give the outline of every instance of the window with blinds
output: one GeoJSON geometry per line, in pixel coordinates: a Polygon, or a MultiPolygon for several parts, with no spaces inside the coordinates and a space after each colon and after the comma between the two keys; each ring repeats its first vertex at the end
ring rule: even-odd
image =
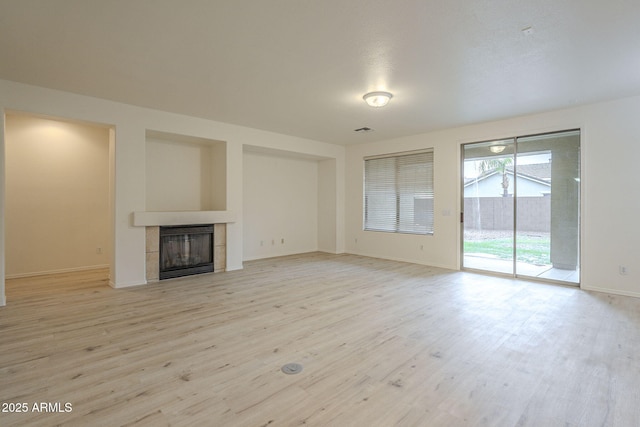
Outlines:
{"type": "Polygon", "coordinates": [[[403,153],[382,156],[368,157],[364,158],[364,229],[371,231],[423,234],[433,234],[433,150],[403,153]]]}

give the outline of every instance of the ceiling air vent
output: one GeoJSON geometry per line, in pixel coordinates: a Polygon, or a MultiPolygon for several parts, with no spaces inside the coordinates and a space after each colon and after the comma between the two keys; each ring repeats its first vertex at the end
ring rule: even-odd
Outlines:
{"type": "Polygon", "coordinates": [[[374,130],[371,128],[367,127],[364,127],[353,130],[356,132],[366,133],[367,132],[371,132],[374,130]]]}

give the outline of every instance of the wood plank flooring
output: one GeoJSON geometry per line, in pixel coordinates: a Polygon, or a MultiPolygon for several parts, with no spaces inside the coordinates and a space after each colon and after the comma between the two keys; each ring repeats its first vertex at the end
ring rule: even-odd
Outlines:
{"type": "Polygon", "coordinates": [[[640,426],[640,300],[564,287],[485,276],[357,256],[313,253],[244,263],[245,270],[175,279],[140,287],[115,290],[108,287],[103,271],[7,281],[8,306],[0,308],[0,401],[6,410],[9,403],[27,403],[27,413],[0,412],[1,426],[373,426],[640,426]],[[279,370],[287,362],[298,362],[305,368],[297,375],[286,375],[279,370]],[[59,403],[60,412],[32,412],[34,403],[59,403]],[[71,403],[71,412],[63,412],[65,403],[71,403]]]}

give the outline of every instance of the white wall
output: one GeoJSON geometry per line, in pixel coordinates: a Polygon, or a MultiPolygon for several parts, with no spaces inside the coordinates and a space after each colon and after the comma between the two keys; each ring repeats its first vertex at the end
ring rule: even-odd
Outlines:
{"type": "Polygon", "coordinates": [[[211,202],[210,209],[216,211],[222,211],[227,209],[227,152],[225,143],[217,143],[209,145],[211,158],[209,160],[212,169],[211,172],[211,202]]]}
{"type": "Polygon", "coordinates": [[[146,211],[154,211],[213,210],[212,195],[213,195],[212,186],[213,179],[212,150],[210,146],[202,144],[161,140],[148,138],[146,142],[146,211]]]}
{"type": "MultiPolygon", "coordinates": [[[[337,165],[335,159],[323,160],[318,163],[318,250],[331,253],[340,253],[337,237],[336,229],[339,217],[337,214],[337,178],[336,169],[337,165]]],[[[342,247],[343,243],[339,245],[342,247]]]]}
{"type": "Polygon", "coordinates": [[[637,216],[640,209],[640,194],[635,190],[637,163],[640,158],[640,96],[619,100],[430,133],[376,143],[347,147],[346,167],[346,246],[348,252],[458,269],[460,264],[460,144],[568,129],[581,128],[582,180],[582,264],[581,275],[583,288],[636,296],[640,296],[640,268],[636,262],[640,257],[640,231],[637,227],[637,216]],[[364,156],[425,148],[434,147],[435,167],[435,234],[431,236],[402,235],[362,231],[362,160],[364,156]],[[627,265],[628,275],[619,275],[619,265],[627,265]]]}
{"type": "Polygon", "coordinates": [[[458,148],[456,144],[443,138],[440,133],[432,133],[404,139],[352,146],[347,148],[346,171],[346,233],[346,252],[364,255],[399,260],[449,268],[457,268],[457,257],[456,253],[458,246],[457,236],[459,201],[456,195],[460,184],[456,170],[459,170],[458,148]],[[403,234],[363,231],[363,160],[365,156],[423,149],[434,148],[434,235],[425,235],[403,234]]]}
{"type": "Polygon", "coordinates": [[[227,197],[226,142],[166,133],[148,130],[146,142],[146,211],[193,211],[226,210],[227,197]]]}
{"type": "MultiPolygon", "coordinates": [[[[214,140],[226,143],[226,209],[236,213],[239,220],[227,226],[227,270],[242,269],[243,249],[243,146],[248,145],[297,153],[329,159],[335,159],[339,166],[336,170],[338,198],[336,210],[340,212],[344,205],[344,197],[341,191],[343,184],[344,147],[331,144],[207,120],[175,114],[89,97],[12,82],[0,80],[0,109],[4,112],[12,110],[111,125],[115,128],[113,192],[113,258],[111,276],[111,285],[118,288],[146,283],[145,274],[145,227],[134,227],[132,223],[132,212],[146,210],[146,134],[148,130],[214,140]]],[[[0,303],[4,303],[4,254],[5,230],[0,226],[0,245],[2,249],[0,279],[0,303]]],[[[337,214],[336,232],[341,242],[344,228],[341,215],[337,214]]],[[[4,203],[5,187],[0,185],[0,209],[3,213],[0,221],[4,224],[4,203]]],[[[4,172],[4,131],[0,136],[0,158],[4,172]]],[[[0,173],[0,184],[4,184],[4,173],[0,173]]]]}
{"type": "Polygon", "coordinates": [[[6,118],[6,207],[5,212],[6,252],[6,277],[14,277],[108,266],[111,252],[109,194],[109,128],[85,124],[63,122],[18,114],[8,114],[6,118]]]}
{"type": "MultiPolygon", "coordinates": [[[[5,235],[5,206],[6,192],[5,171],[6,167],[5,162],[5,127],[6,115],[2,114],[0,122],[0,165],[2,165],[2,173],[0,173],[0,202],[2,215],[0,215],[0,252],[2,256],[0,256],[0,306],[4,306],[6,303],[5,286],[5,274],[6,270],[5,255],[5,235]]],[[[3,97],[3,89],[0,85],[0,101],[3,97]]]]}
{"type": "Polygon", "coordinates": [[[256,259],[291,254],[309,252],[318,250],[318,161],[270,154],[247,151],[244,154],[243,179],[244,260],[256,259]]]}

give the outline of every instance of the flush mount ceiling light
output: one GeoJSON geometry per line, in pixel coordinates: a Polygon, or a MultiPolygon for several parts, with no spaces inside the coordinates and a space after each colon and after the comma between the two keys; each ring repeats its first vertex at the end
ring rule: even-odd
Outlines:
{"type": "Polygon", "coordinates": [[[494,146],[490,146],[489,148],[492,153],[500,153],[504,151],[506,147],[505,145],[492,145],[494,146]]]}
{"type": "Polygon", "coordinates": [[[371,92],[364,95],[363,98],[369,106],[374,107],[382,107],[386,105],[393,96],[391,93],[387,92],[379,91],[371,92]]]}

